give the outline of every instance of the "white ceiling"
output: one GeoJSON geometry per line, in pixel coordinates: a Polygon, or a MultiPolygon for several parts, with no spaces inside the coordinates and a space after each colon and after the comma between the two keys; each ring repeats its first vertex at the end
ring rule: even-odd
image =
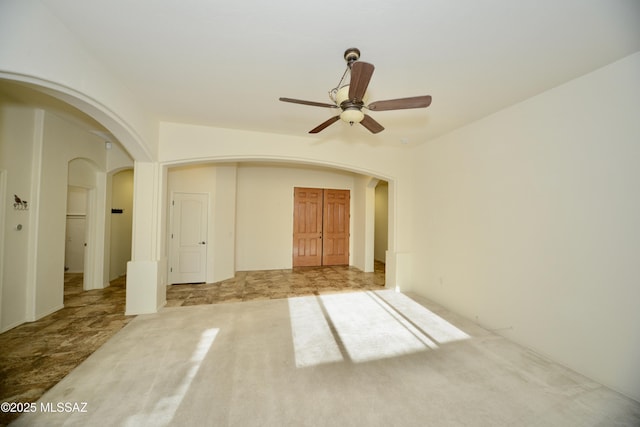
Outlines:
{"type": "Polygon", "coordinates": [[[322,1],[277,0],[263,1],[213,0],[42,0],[56,16],[74,33],[105,67],[117,76],[152,114],[162,120],[297,135],[302,135],[334,114],[335,110],[278,102],[280,96],[328,103],[327,92],[337,84],[345,68],[343,52],[354,45],[362,51],[361,59],[377,67],[369,87],[370,101],[429,94],[434,98],[429,109],[377,112],[369,113],[387,129],[373,136],[364,128],[337,122],[317,136],[355,138],[377,143],[394,144],[404,140],[416,145],[570,80],[640,50],[640,0],[537,0],[533,1],[421,0],[397,1],[380,0],[322,1]]]}

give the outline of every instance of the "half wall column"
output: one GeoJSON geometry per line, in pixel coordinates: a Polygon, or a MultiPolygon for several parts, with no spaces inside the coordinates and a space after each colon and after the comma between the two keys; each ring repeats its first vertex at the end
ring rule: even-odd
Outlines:
{"type": "Polygon", "coordinates": [[[165,220],[162,207],[165,203],[166,175],[165,170],[159,163],[145,162],[135,162],[134,167],[133,213],[132,236],[132,259],[127,264],[126,301],[126,314],[131,315],[157,312],[166,302],[166,257],[163,242],[163,232],[165,220]]]}

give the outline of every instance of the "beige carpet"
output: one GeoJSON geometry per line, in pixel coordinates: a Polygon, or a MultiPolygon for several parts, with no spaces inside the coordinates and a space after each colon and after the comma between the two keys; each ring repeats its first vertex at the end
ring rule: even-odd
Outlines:
{"type": "Polygon", "coordinates": [[[35,412],[21,416],[13,425],[20,426],[195,426],[541,426],[640,425],[640,404],[545,359],[423,299],[383,290],[201,306],[167,308],[158,314],[138,316],[36,403],[35,412]]]}

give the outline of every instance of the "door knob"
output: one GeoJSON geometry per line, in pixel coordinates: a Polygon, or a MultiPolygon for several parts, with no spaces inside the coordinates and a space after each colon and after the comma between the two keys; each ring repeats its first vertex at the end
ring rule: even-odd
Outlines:
{"type": "Polygon", "coordinates": [[[202,245],[205,245],[206,243],[207,242],[203,241],[199,243],[202,245]]]}

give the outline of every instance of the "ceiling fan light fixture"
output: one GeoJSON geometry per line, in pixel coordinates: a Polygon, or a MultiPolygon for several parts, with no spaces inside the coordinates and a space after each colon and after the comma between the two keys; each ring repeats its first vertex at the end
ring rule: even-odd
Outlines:
{"type": "Polygon", "coordinates": [[[351,107],[346,109],[340,114],[340,118],[344,121],[352,125],[355,123],[360,123],[364,118],[364,114],[359,108],[355,107],[351,107]]]}
{"type": "Polygon", "coordinates": [[[339,107],[343,102],[348,100],[349,89],[349,85],[345,85],[338,89],[336,93],[335,100],[334,100],[339,107]]]}
{"type": "MultiPolygon", "coordinates": [[[[335,96],[331,99],[339,106],[345,101],[349,101],[349,91],[350,85],[347,84],[335,90],[335,96]]],[[[368,98],[368,93],[365,93],[362,100],[365,105],[368,98]]]]}

